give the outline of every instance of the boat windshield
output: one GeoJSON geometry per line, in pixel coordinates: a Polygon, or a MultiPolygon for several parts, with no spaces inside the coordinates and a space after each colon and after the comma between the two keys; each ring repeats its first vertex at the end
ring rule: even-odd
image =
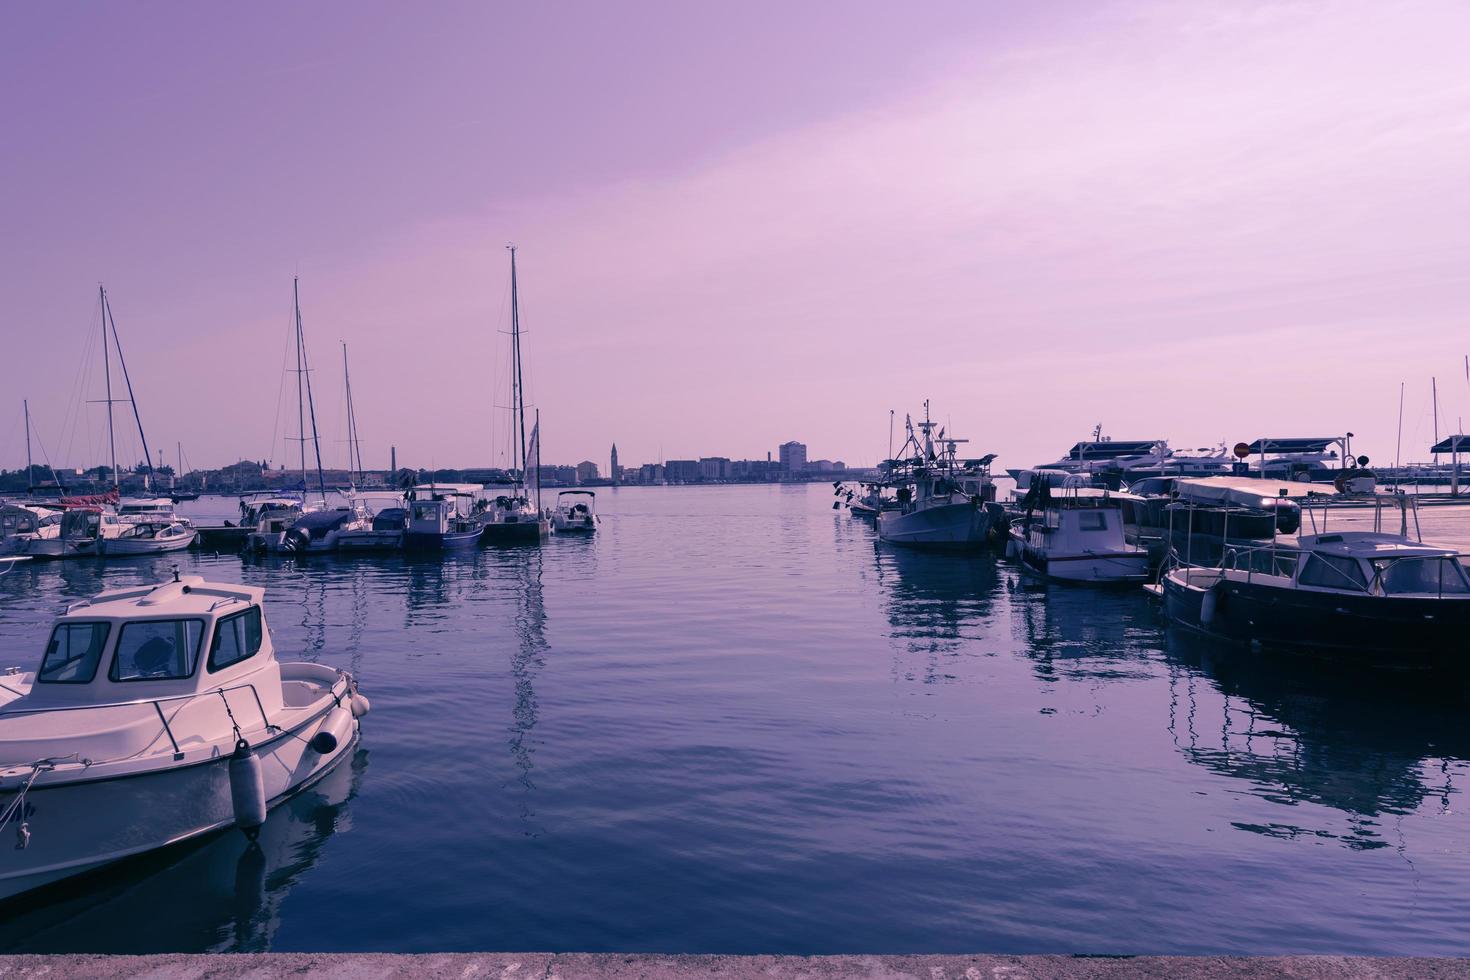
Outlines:
{"type": "Polygon", "coordinates": [[[44,683],[90,683],[95,675],[110,627],[104,622],[87,622],[83,623],[63,623],[56,626],[46,650],[37,680],[44,683]]]}
{"type": "Polygon", "coordinates": [[[1359,561],[1352,558],[1313,553],[1309,556],[1298,577],[1298,584],[1303,586],[1341,590],[1367,591],[1368,583],[1359,561]]]}
{"type": "Polygon", "coordinates": [[[1466,581],[1463,569],[1455,558],[1443,556],[1414,557],[1375,562],[1383,592],[1387,595],[1411,595],[1470,594],[1470,585],[1466,581]]]}
{"type": "Polygon", "coordinates": [[[121,629],[110,673],[110,680],[123,681],[189,678],[194,672],[204,631],[204,622],[198,619],[179,619],[162,621],[144,621],[125,623],[121,629]]]}

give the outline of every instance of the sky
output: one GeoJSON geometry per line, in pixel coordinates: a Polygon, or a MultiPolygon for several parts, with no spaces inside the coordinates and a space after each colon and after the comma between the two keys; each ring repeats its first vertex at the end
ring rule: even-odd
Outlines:
{"type": "MultiPolygon", "coordinates": [[[[790,438],[806,442],[810,456],[869,466],[887,453],[890,413],[932,416],[1007,467],[1046,463],[1092,432],[1194,448],[1270,436],[1356,434],[1354,449],[1381,463],[1425,458],[1434,433],[1430,379],[1438,384],[1441,435],[1470,413],[1470,76],[1463,56],[1470,6],[1460,2],[1208,2],[711,4],[562,2],[554,3],[0,4],[0,350],[0,468],[24,465],[23,399],[30,400],[36,454],[61,467],[106,460],[97,288],[106,285],[149,444],[195,468],[251,458],[295,465],[292,282],[298,276],[324,464],[346,462],[341,343],[346,342],[365,463],[444,467],[508,463],[509,252],[516,242],[527,389],[548,462],[606,461],[613,441],[624,464],[710,455],[760,459],[790,438]]],[[[122,405],[117,424],[124,461],[141,455],[122,405]]]]}

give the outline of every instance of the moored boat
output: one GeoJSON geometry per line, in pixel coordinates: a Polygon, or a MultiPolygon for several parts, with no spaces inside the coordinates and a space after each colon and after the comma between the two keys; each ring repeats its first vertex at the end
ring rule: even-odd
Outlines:
{"type": "Polygon", "coordinates": [[[551,519],[552,527],[556,534],[588,534],[595,533],[600,522],[600,518],[596,512],[596,495],[594,491],[578,489],[559,491],[551,519]]]}
{"type": "Polygon", "coordinates": [[[877,526],[880,541],[908,547],[964,550],[978,548],[987,543],[992,516],[985,505],[994,498],[994,486],[988,474],[993,455],[969,461],[957,457],[957,445],[968,440],[944,437],[944,430],[928,418],[928,401],[923,423],[907,422],[908,437],[902,451],[907,458],[889,462],[892,483],[896,486],[897,509],[879,512],[877,526]]]}
{"type": "Polygon", "coordinates": [[[182,521],[135,521],[123,523],[120,531],[116,536],[101,539],[99,551],[103,557],[116,557],[159,554],[184,550],[192,546],[198,536],[196,530],[182,521]]]}
{"type": "Polygon", "coordinates": [[[473,485],[424,485],[406,491],[407,517],[402,537],[405,550],[420,552],[434,552],[473,548],[479,541],[484,528],[478,496],[481,488],[473,485]]]}
{"type": "Polygon", "coordinates": [[[320,664],[277,662],[262,608],[263,589],[176,576],[172,582],[109,591],[70,606],[56,622],[37,666],[8,673],[0,687],[0,830],[15,834],[16,847],[0,850],[0,900],[106,865],[233,825],[251,834],[262,824],[269,809],[330,771],[355,745],[367,704],[349,673],[320,664]]]}
{"type": "Polygon", "coordinates": [[[1095,584],[1141,583],[1148,579],[1149,561],[1147,549],[1126,539],[1123,502],[1138,500],[1131,495],[1089,485],[1088,478],[1076,474],[1036,471],[1031,478],[1024,516],[1012,525],[1007,551],[1029,571],[1051,580],[1095,584]]]}

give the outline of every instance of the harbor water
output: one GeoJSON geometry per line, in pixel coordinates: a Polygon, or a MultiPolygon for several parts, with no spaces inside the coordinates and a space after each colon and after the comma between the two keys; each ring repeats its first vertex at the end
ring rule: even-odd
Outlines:
{"type": "MultiPolygon", "coordinates": [[[[997,557],[914,554],[878,544],[872,526],[833,509],[829,485],[602,489],[598,535],[453,556],[266,559],[191,553],[157,559],[24,564],[0,579],[0,668],[37,662],[51,619],[65,602],[181,571],[262,586],[278,657],[350,668],[374,705],[353,763],[273,812],[255,847],[233,830],[90,877],[59,895],[7,907],[0,921],[0,951],[481,950],[822,953],[835,952],[1350,953],[1470,955],[1470,810],[1459,797],[1470,780],[1470,729],[1461,692],[1401,679],[1364,678],[1175,633],[1141,589],[1100,590],[1033,583],[997,557]]],[[[233,499],[209,497],[182,507],[199,521],[233,515],[233,499]]]]}

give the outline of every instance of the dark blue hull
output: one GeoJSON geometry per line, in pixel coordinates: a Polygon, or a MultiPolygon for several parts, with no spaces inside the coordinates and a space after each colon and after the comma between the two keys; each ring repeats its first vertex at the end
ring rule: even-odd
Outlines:
{"type": "Polygon", "coordinates": [[[425,552],[460,550],[475,547],[482,534],[481,528],[470,531],[464,531],[441,533],[405,532],[403,542],[406,551],[425,552]]]}

